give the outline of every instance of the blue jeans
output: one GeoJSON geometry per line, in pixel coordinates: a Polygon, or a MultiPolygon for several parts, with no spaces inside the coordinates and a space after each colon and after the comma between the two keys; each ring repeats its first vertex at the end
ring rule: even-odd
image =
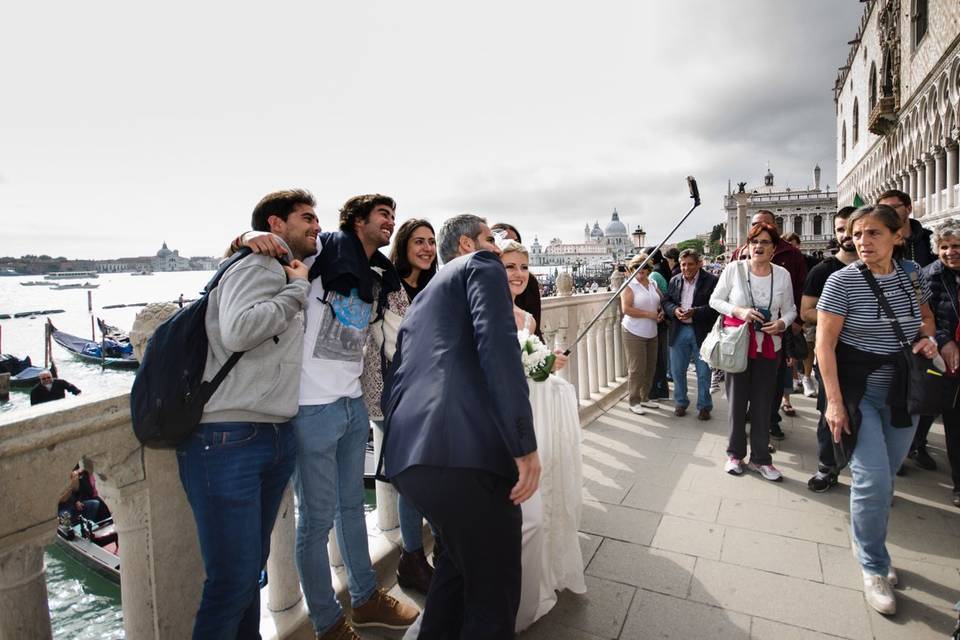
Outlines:
{"type": "Polygon", "coordinates": [[[363,501],[364,497],[363,481],[365,450],[370,428],[367,411],[362,398],[341,398],[329,404],[301,406],[297,415],[292,421],[297,441],[298,453],[294,484],[298,500],[298,515],[296,546],[296,561],[311,621],[321,635],[338,621],[343,613],[333,591],[327,544],[331,527],[335,524],[338,544],[345,565],[352,604],[356,607],[366,602],[377,587],[376,576],[370,561],[363,501]]]}
{"type": "Polygon", "coordinates": [[[679,324],[674,337],[674,342],[670,349],[670,361],[674,387],[674,400],[676,406],[686,408],[690,403],[688,396],[686,372],[692,355],[693,356],[696,370],[698,391],[697,410],[712,410],[713,406],[710,391],[710,368],[700,357],[693,325],[679,324]]]}
{"type": "Polygon", "coordinates": [[[180,479],[194,514],[206,577],[193,631],[193,639],[259,639],[260,607],[259,578],[268,558],[271,534],[284,491],[295,466],[296,446],[293,431],[288,423],[223,422],[203,424],[176,450],[180,479]]]}
{"type": "Polygon", "coordinates": [[[906,457],[916,428],[916,415],[912,427],[896,428],[891,425],[891,410],[886,404],[887,386],[873,387],[868,385],[866,394],[858,405],[863,417],[850,462],[852,481],[850,496],[850,508],[853,538],[856,543],[862,568],[868,573],[886,576],[891,562],[885,543],[889,513],[893,494],[893,485],[896,472],[906,457]]]}
{"type": "MultiPolygon", "coordinates": [[[[398,499],[397,503],[399,524],[401,535],[403,550],[410,553],[423,549],[423,536],[422,532],[423,516],[407,498],[398,492],[398,499]]],[[[372,420],[373,424],[382,432],[384,425],[384,420],[372,420]]]]}

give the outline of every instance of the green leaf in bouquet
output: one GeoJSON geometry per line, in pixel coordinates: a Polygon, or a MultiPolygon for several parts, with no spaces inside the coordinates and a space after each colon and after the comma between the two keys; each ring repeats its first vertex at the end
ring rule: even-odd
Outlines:
{"type": "Polygon", "coordinates": [[[549,377],[556,359],[556,355],[551,353],[545,358],[543,363],[535,370],[530,374],[530,378],[536,382],[543,382],[549,377]]]}

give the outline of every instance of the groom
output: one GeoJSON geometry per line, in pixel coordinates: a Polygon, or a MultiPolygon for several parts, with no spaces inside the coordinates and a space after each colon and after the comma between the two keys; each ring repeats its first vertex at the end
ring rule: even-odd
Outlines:
{"type": "Polygon", "coordinates": [[[398,336],[394,375],[386,406],[385,474],[403,495],[410,499],[439,533],[444,544],[427,597],[419,638],[513,639],[521,586],[521,504],[537,490],[540,468],[527,385],[520,357],[513,307],[500,252],[484,219],[462,214],[445,222],[438,235],[439,251],[445,266],[416,298],[405,317],[398,336]]]}

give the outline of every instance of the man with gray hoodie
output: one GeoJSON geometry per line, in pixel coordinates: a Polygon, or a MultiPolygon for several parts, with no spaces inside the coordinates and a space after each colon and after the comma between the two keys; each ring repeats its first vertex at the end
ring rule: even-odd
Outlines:
{"type": "Polygon", "coordinates": [[[206,578],[193,632],[193,639],[258,638],[260,617],[259,576],[269,554],[270,536],[283,494],[295,466],[296,440],[289,420],[297,414],[303,342],[303,311],[308,290],[308,269],[300,260],[315,253],[319,228],[313,196],[301,189],[268,193],[253,210],[252,228],[275,234],[286,247],[288,264],[265,255],[249,254],[228,269],[208,299],[206,326],[209,343],[204,379],[209,380],[234,352],[245,352],[206,405],[198,429],[177,450],[180,478],[195,518],[206,578]]]}

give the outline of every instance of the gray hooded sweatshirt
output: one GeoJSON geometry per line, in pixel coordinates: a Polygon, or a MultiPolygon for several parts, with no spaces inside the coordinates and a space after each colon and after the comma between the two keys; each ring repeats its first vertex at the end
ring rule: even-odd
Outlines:
{"type": "Polygon", "coordinates": [[[283,266],[274,258],[253,253],[229,268],[209,297],[206,315],[206,326],[209,344],[203,380],[211,380],[233,352],[246,351],[205,406],[201,423],[242,421],[247,422],[282,423],[296,415],[298,408],[303,336],[303,309],[309,287],[307,280],[294,280],[288,283],[283,266]]]}

